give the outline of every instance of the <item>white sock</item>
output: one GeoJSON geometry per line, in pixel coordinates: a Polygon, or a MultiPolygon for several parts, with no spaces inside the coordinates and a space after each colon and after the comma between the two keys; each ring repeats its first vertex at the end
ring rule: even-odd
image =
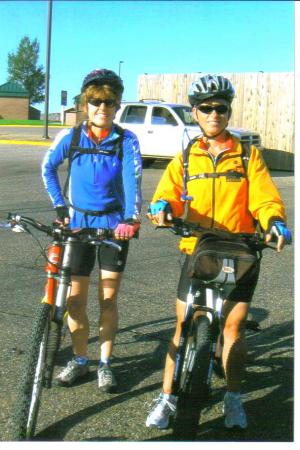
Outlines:
{"type": "Polygon", "coordinates": [[[163,396],[165,399],[174,403],[175,402],[177,397],[172,394],[169,394],[163,393],[163,396]]]}

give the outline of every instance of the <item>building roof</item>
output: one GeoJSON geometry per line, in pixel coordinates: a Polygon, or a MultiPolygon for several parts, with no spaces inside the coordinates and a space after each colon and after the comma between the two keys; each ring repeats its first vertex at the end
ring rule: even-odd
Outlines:
{"type": "Polygon", "coordinates": [[[8,81],[7,83],[0,85],[0,97],[14,97],[29,98],[29,92],[18,83],[13,81],[8,81]]]}

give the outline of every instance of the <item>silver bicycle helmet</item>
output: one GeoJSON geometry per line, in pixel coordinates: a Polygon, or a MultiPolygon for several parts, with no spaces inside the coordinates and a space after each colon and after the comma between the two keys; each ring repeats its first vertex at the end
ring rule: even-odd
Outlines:
{"type": "Polygon", "coordinates": [[[219,97],[223,98],[227,100],[231,103],[235,95],[235,91],[230,81],[226,78],[220,75],[205,75],[194,81],[190,87],[188,94],[189,101],[192,106],[198,105],[205,100],[214,97],[219,97]]]}
{"type": "Polygon", "coordinates": [[[111,86],[116,89],[119,94],[122,94],[124,90],[123,82],[121,78],[114,72],[110,70],[104,69],[96,69],[91,72],[87,74],[82,83],[81,92],[85,90],[87,86],[91,84],[102,85],[107,84],[111,86]]]}

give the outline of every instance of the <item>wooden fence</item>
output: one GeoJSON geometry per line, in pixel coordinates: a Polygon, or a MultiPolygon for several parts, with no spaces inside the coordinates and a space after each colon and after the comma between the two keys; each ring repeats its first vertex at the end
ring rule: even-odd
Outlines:
{"type": "MultiPolygon", "coordinates": [[[[260,133],[263,146],[268,149],[274,149],[294,153],[294,72],[280,72],[272,73],[257,72],[253,73],[221,73],[231,80],[236,90],[236,96],[233,103],[233,112],[230,122],[230,126],[246,128],[260,133]]],[[[190,84],[199,77],[200,73],[191,73],[187,74],[180,74],[140,75],[138,82],[138,99],[159,99],[170,102],[188,104],[188,99],[187,95],[190,84]]]]}

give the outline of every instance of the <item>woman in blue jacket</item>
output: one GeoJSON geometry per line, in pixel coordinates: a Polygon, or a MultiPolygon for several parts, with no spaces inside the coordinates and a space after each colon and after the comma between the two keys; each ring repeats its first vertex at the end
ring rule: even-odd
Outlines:
{"type": "Polygon", "coordinates": [[[125,267],[130,239],[137,233],[140,225],[142,164],[138,140],[132,132],[122,129],[113,123],[115,116],[120,104],[123,91],[123,82],[112,70],[96,69],[84,78],[81,90],[81,102],[83,110],[87,113],[88,119],[80,126],[76,145],[80,150],[71,148],[74,144],[74,128],[60,132],[45,156],[42,165],[42,175],[45,186],[57,213],[57,222],[72,229],[79,228],[114,228],[115,238],[122,247],[121,252],[110,246],[102,245],[96,251],[96,247],[84,244],[79,248],[73,262],[71,291],[68,300],[68,323],[72,338],[74,357],[57,377],[57,381],[64,385],[70,385],[88,374],[88,360],[87,353],[89,325],[86,309],[90,276],[97,256],[100,271],[99,280],[99,294],[100,312],[99,325],[100,347],[100,358],[98,372],[98,388],[107,392],[113,391],[117,387],[116,379],[110,365],[114,341],[118,326],[117,296],[123,271],[125,267]],[[57,171],[59,166],[68,158],[70,163],[68,183],[69,207],[66,206],[64,194],[60,185],[57,171]]]}

